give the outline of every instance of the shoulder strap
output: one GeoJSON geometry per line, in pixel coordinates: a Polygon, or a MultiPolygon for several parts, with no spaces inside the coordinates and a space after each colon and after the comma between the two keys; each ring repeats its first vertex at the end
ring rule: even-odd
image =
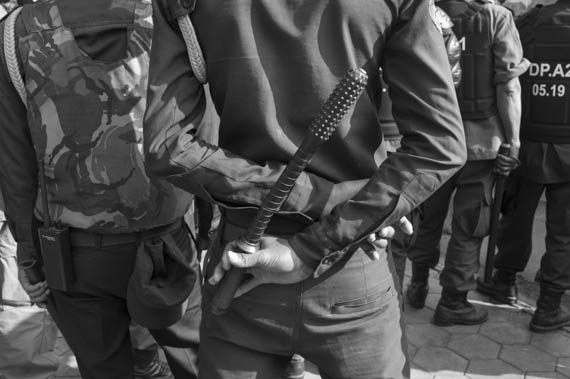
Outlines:
{"type": "Polygon", "coordinates": [[[11,80],[21,99],[26,106],[27,104],[27,96],[25,87],[20,70],[17,58],[15,38],[15,22],[22,9],[21,7],[12,11],[5,21],[4,30],[4,51],[7,67],[11,80]]]}
{"type": "Polygon", "coordinates": [[[189,13],[177,18],[178,24],[183,36],[186,45],[191,66],[194,73],[199,82],[203,84],[207,83],[207,71],[204,56],[198,41],[195,30],[191,21],[189,13]]]}

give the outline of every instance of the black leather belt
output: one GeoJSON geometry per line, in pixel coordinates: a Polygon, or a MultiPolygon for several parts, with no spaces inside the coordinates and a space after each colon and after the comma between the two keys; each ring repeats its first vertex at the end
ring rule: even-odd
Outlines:
{"type": "Polygon", "coordinates": [[[129,233],[97,233],[82,229],[70,228],[70,241],[72,246],[83,247],[103,247],[126,244],[135,244],[141,241],[171,232],[181,227],[182,223],[182,218],[173,223],[150,229],[129,233]]]}
{"type": "MultiPolygon", "coordinates": [[[[288,236],[296,233],[304,229],[312,223],[302,216],[294,214],[289,214],[285,215],[281,214],[275,214],[272,217],[264,233],[276,236],[288,236]]],[[[222,211],[222,215],[227,223],[246,229],[250,226],[254,219],[257,212],[255,210],[245,209],[232,209],[224,208],[222,211]]]]}

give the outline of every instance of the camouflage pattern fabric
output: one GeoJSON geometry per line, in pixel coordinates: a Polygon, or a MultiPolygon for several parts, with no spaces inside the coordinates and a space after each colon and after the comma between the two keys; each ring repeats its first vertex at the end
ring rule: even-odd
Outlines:
{"type": "MultiPolygon", "coordinates": [[[[51,219],[56,223],[108,233],[136,231],[170,223],[184,215],[191,201],[191,195],[177,189],[167,182],[149,178],[145,173],[142,151],[142,121],[146,102],[145,97],[148,78],[148,67],[152,33],[152,9],[150,0],[114,0],[109,2],[111,12],[131,12],[135,19],[128,29],[128,47],[124,58],[110,63],[93,60],[80,50],[70,29],[64,25],[55,0],[46,0],[25,8],[20,16],[28,33],[19,43],[28,98],[28,120],[38,162],[44,161],[51,219]]],[[[41,197],[38,190],[36,213],[41,218],[41,197]]]]}

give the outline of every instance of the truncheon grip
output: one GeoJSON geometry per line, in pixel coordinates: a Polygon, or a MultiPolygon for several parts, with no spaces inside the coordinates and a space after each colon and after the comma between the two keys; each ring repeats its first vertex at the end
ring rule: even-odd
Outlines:
{"type": "MultiPolygon", "coordinates": [[[[316,151],[334,132],[342,119],[354,105],[364,89],[368,78],[367,73],[361,68],[349,70],[337,85],[309,127],[308,132],[297,151],[264,200],[256,215],[254,220],[244,235],[239,238],[237,245],[241,252],[248,253],[254,253],[257,249],[262,236],[274,213],[279,210],[301,173],[308,164],[316,151]]],[[[218,315],[225,313],[229,307],[237,289],[243,280],[245,269],[232,267],[225,275],[220,283],[211,303],[211,313],[218,315]]]]}

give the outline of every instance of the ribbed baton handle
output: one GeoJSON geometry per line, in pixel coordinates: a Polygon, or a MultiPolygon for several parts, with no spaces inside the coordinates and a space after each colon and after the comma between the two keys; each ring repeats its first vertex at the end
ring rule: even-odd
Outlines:
{"type": "MultiPolygon", "coordinates": [[[[334,89],[317,116],[312,122],[306,135],[297,151],[262,203],[253,221],[244,235],[238,239],[237,246],[243,253],[253,253],[257,250],[260,241],[274,213],[278,211],[301,173],[308,164],[316,151],[334,132],[342,119],[356,102],[365,87],[368,77],[363,69],[358,68],[349,70],[334,89]]],[[[236,291],[243,279],[245,269],[232,267],[225,275],[220,283],[211,303],[211,313],[218,315],[226,312],[236,291]]]]}

